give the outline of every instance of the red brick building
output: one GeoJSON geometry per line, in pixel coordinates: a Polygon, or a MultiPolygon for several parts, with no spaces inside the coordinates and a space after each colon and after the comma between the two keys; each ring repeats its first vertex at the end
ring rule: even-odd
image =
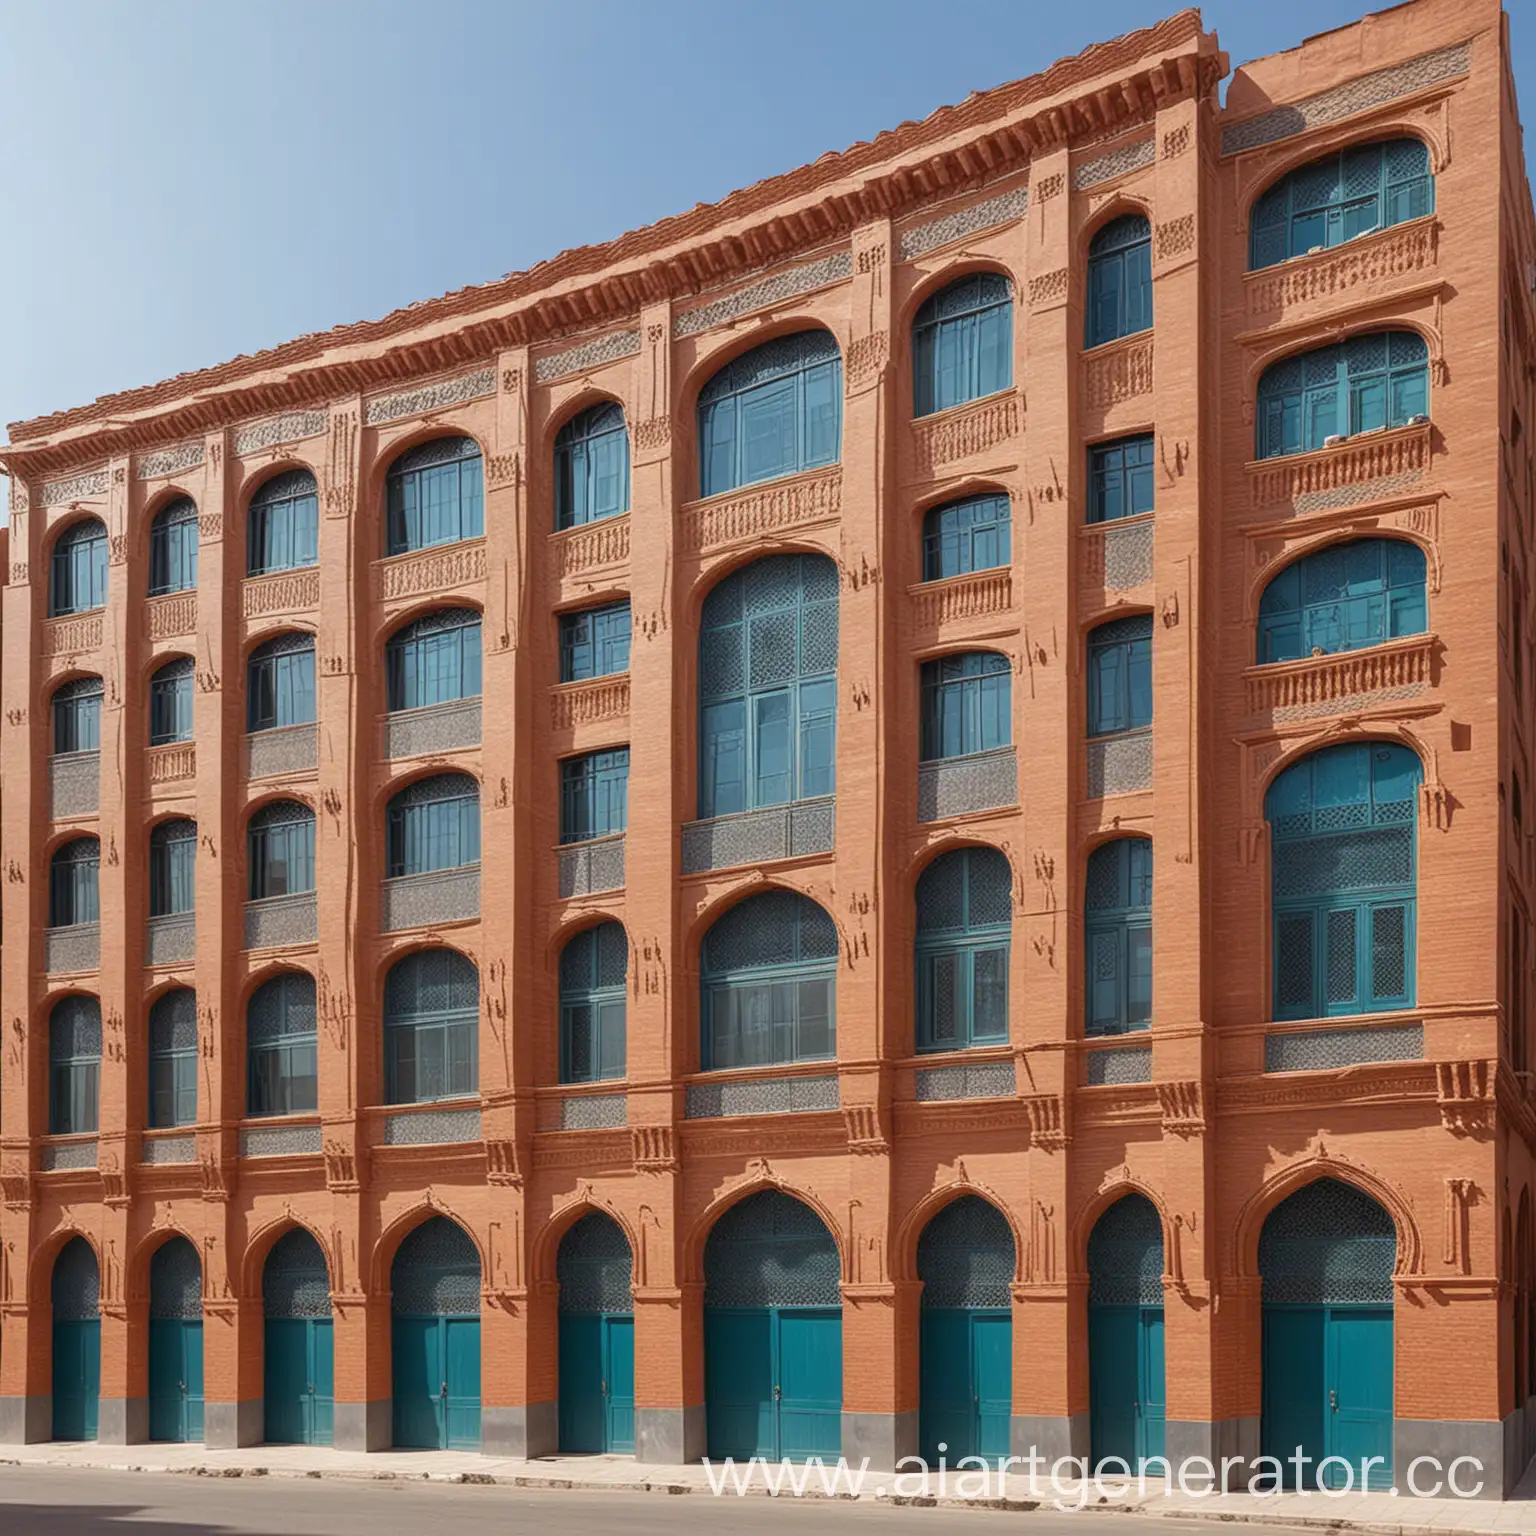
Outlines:
{"type": "Polygon", "coordinates": [[[491,1453],[630,1448],[653,1462],[735,1453],[1126,1455],[1377,1454],[1382,1476],[1423,1454],[1477,1456],[1497,1495],[1532,1451],[1535,1122],[1530,1080],[1532,539],[1536,244],[1502,14],[1493,0],[1413,0],[1236,73],[1193,10],[679,217],[492,283],[13,427],[1,693],[0,1437],[483,1445],[491,1453]]]}

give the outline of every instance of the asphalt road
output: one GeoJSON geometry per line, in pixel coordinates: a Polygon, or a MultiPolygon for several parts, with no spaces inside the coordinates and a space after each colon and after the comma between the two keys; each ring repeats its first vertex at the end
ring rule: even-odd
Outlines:
{"type": "MultiPolygon", "coordinates": [[[[871,1503],[719,1498],[697,1493],[681,1496],[347,1480],[224,1479],[83,1469],[2,1467],[0,1471],[0,1536],[128,1536],[145,1529],[181,1536],[447,1536],[645,1536],[717,1536],[723,1526],[735,1536],[875,1536],[876,1531],[902,1536],[998,1536],[1025,1523],[1021,1536],[1210,1536],[1210,1523],[1111,1514],[896,1508],[871,1503]]],[[[1285,1536],[1283,1529],[1265,1526],[1265,1536],[1285,1536]]]]}

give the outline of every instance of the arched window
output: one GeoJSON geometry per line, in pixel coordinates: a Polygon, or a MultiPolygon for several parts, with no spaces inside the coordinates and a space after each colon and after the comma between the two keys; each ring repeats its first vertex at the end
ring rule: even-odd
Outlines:
{"type": "Polygon", "coordinates": [[[559,615],[560,682],[573,682],[628,671],[632,629],[630,601],[625,601],[559,615]]]}
{"type": "Polygon", "coordinates": [[[276,475],[262,485],[251,499],[248,514],[248,576],[255,576],[272,572],[306,567],[318,564],[318,487],[314,475],[307,470],[294,470],[276,475]]]}
{"type": "Polygon", "coordinates": [[[932,508],[924,518],[923,580],[930,581],[1008,565],[1011,560],[1010,536],[1011,507],[1008,495],[984,494],[932,508]]]}
{"type": "Polygon", "coordinates": [[[832,1058],[835,1054],[835,988],[839,947],[835,922],[819,905],[798,893],[774,889],[743,900],[718,919],[705,936],[702,952],[702,1065],[706,1070],[832,1058]]]}
{"type": "Polygon", "coordinates": [[[630,476],[628,436],[622,407],[613,402],[601,402],[580,413],[560,429],[555,441],[555,501],[557,530],[570,528],[630,510],[630,476]]]}
{"type": "Polygon", "coordinates": [[[1088,736],[1097,737],[1150,727],[1153,709],[1151,670],[1152,615],[1142,614],[1104,624],[1091,631],[1088,640],[1088,736]]]}
{"type": "Polygon", "coordinates": [[[106,605],[108,576],[108,542],[105,526],[99,519],[89,518],[75,524],[64,531],[54,544],[51,563],[50,616],[60,616],[102,608],[106,605]]]}
{"type": "Polygon", "coordinates": [[[1427,413],[1429,398],[1428,348],[1423,338],[1412,331],[1393,331],[1365,335],[1278,361],[1265,371],[1258,386],[1256,456],[1260,459],[1322,449],[1330,440],[1386,427],[1399,427],[1427,413]]]}
{"type": "Polygon", "coordinates": [[[152,677],[150,692],[150,745],[158,745],[189,741],[193,739],[193,684],[195,667],[191,658],[182,657],[171,660],[159,668],[152,677]]]}
{"type": "Polygon", "coordinates": [[[1013,382],[1012,285],[1005,276],[984,271],[960,279],[930,297],[920,308],[913,327],[914,415],[921,417],[1009,388],[1013,382]]]}
{"type": "Polygon", "coordinates": [[[1007,857],[993,848],[958,849],[940,856],[926,867],[916,885],[917,1050],[946,1050],[1003,1042],[1008,1038],[1008,975],[1012,912],[1012,879],[1007,857]]]}
{"type": "Polygon", "coordinates": [[[482,460],[478,444],[471,438],[448,437],[431,440],[407,451],[394,461],[387,475],[387,551],[392,556],[445,543],[480,537],[484,533],[482,460]]]}
{"type": "Polygon", "coordinates": [[[261,1117],[314,1111],[318,1105],[317,1028],[316,988],[313,979],[306,973],[286,972],[271,979],[253,993],[245,1010],[248,1065],[248,1116],[261,1117]]]}
{"type": "Polygon", "coordinates": [[[1113,220],[1099,230],[1090,243],[1087,279],[1086,346],[1092,347],[1149,329],[1153,323],[1150,222],[1144,215],[1127,214],[1113,220]]]}
{"type": "Polygon", "coordinates": [[[1154,510],[1154,437],[1148,433],[1093,445],[1089,450],[1089,487],[1088,520],[1090,524],[1108,522],[1154,510]]]}
{"type": "Polygon", "coordinates": [[[395,711],[478,697],[481,693],[481,620],[479,614],[469,609],[445,609],[427,615],[399,629],[390,639],[386,648],[388,709],[395,711]]]}
{"type": "Polygon", "coordinates": [[[197,838],[197,823],[184,817],[158,823],[151,831],[149,851],[149,911],[151,918],[193,912],[195,902],[195,861],[197,838]]]}
{"type": "Polygon", "coordinates": [[[559,973],[560,1017],[560,1081],[573,1083],[622,1078],[625,1074],[626,982],[629,943],[623,926],[608,920],[578,934],[567,943],[561,954],[559,973]]]}
{"type": "Polygon", "coordinates": [[[76,995],[61,999],[52,1009],[49,1022],[49,1133],[56,1135],[91,1134],[98,1130],[98,1099],[102,1036],[100,1003],[95,997],[76,995]]]}
{"type": "Polygon", "coordinates": [[[995,652],[978,651],[941,657],[921,664],[921,760],[930,761],[960,757],[1007,746],[1011,741],[1011,672],[1007,658],[995,652]]]}
{"type": "Polygon", "coordinates": [[[305,893],[315,890],[315,817],[310,808],[296,801],[276,801],[265,806],[251,817],[248,825],[249,901],[305,893]]]}
{"type": "Polygon", "coordinates": [[[627,791],[629,771],[629,747],[622,747],[563,759],[561,763],[560,839],[562,843],[581,842],[622,832],[627,828],[627,791]]]}
{"type": "Polygon", "coordinates": [[[197,1080],[198,1054],[196,993],[187,988],[177,988],[162,995],[151,1007],[149,1015],[149,1071],[150,1087],[149,1126],[156,1129],[195,1124],[197,1117],[197,1080]]]}
{"type": "Polygon", "coordinates": [[[822,555],[777,555],[761,559],[729,575],[710,592],[703,609],[700,641],[700,816],[704,818],[832,794],[834,769],[839,577],[834,562],[822,555]]]}
{"type": "Polygon", "coordinates": [[[397,962],[386,979],[384,1005],[385,1065],[385,1100],[391,1104],[428,1102],[476,1094],[478,1086],[477,1020],[479,1003],[478,973],[473,963],[455,951],[440,948],[418,951],[397,962]]]}
{"type": "Polygon", "coordinates": [[[1427,146],[1416,138],[1356,145],[1297,169],[1280,180],[1255,203],[1251,218],[1251,269],[1259,269],[1428,214],[1434,211],[1434,185],[1427,146]]]}
{"type": "Polygon", "coordinates": [[[76,679],[57,688],[52,695],[53,752],[59,754],[83,751],[97,751],[100,747],[100,718],[103,689],[102,678],[91,676],[76,679]]]}
{"type": "Polygon", "coordinates": [[[1412,1006],[1414,990],[1416,891],[1416,815],[1422,764],[1412,751],[1400,745],[1374,742],[1334,746],[1312,753],[1281,773],[1265,799],[1272,844],[1274,1015],[1279,1020],[1366,1013],[1412,1006]]]}
{"type": "Polygon", "coordinates": [[[150,546],[149,596],[194,590],[197,585],[199,529],[197,507],[189,497],[180,497],[163,507],[151,525],[150,546]]]}
{"type": "Polygon", "coordinates": [[[1366,539],[1328,546],[1284,568],[1265,588],[1259,610],[1257,662],[1263,663],[1295,660],[1321,652],[1330,654],[1354,650],[1425,631],[1427,624],[1425,555],[1418,546],[1403,540],[1366,539]]]}
{"type": "Polygon", "coordinates": [[[252,652],[248,667],[248,729],[251,733],[292,725],[313,723],[316,717],[314,636],[303,632],[289,632],[265,643],[252,652]]]}
{"type": "Polygon", "coordinates": [[[460,868],[480,862],[480,790],[477,781],[468,774],[442,774],[414,782],[390,799],[387,821],[387,863],[389,878],[460,868]]]}
{"type": "Polygon", "coordinates": [[[1093,851],[1087,863],[1084,905],[1085,953],[1085,1034],[1092,1036],[1117,1034],[1150,1026],[1152,993],[1152,844],[1149,839],[1124,837],[1107,842],[1093,851]]]}
{"type": "Polygon", "coordinates": [[[58,928],[94,923],[99,920],[98,884],[100,855],[99,840],[94,837],[80,837],[63,844],[53,854],[50,867],[49,927],[58,928]]]}
{"type": "Polygon", "coordinates": [[[707,497],[762,481],[837,462],[840,455],[842,376],[841,358],[835,338],[825,330],[812,330],[774,339],[733,360],[711,378],[699,396],[700,494],[707,497]]]}

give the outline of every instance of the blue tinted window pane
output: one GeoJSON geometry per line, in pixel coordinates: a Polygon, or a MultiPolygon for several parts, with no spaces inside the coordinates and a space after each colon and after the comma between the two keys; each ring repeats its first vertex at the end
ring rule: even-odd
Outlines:
{"type": "Polygon", "coordinates": [[[933,580],[1003,566],[1010,562],[1010,505],[1008,497],[987,495],[933,509],[925,516],[923,560],[925,580],[933,580]]]}
{"type": "Polygon", "coordinates": [[[563,427],[557,437],[555,449],[556,528],[564,529],[628,511],[630,498],[629,444],[623,412],[616,404],[604,402],[587,409],[563,427]]]}
{"type": "Polygon", "coordinates": [[[627,788],[629,765],[629,749],[621,748],[564,760],[561,765],[561,842],[565,843],[588,840],[624,831],[627,824],[627,788]]]}
{"type": "Polygon", "coordinates": [[[1114,220],[1098,231],[1091,244],[1088,262],[1085,346],[1091,347],[1148,329],[1152,324],[1152,299],[1149,221],[1138,215],[1126,215],[1114,220]]]}
{"type": "Polygon", "coordinates": [[[1088,730],[1091,737],[1150,726],[1152,715],[1151,660],[1151,620],[1149,616],[1105,624],[1090,634],[1088,649],[1088,730]]]}
{"type": "Polygon", "coordinates": [[[1088,521],[1093,524],[1153,511],[1153,467],[1154,439],[1150,434],[1096,445],[1089,449],[1089,488],[1088,521]]]}
{"type": "Polygon", "coordinates": [[[1257,659],[1260,663],[1295,660],[1319,652],[1334,653],[1377,644],[1389,638],[1423,632],[1427,625],[1424,555],[1417,547],[1402,541],[1362,540],[1327,547],[1287,568],[1266,589],[1260,603],[1257,659]]]}
{"type": "Polygon", "coordinates": [[[561,682],[578,681],[628,671],[631,636],[631,615],[629,602],[624,602],[597,609],[560,615],[561,682]]]}

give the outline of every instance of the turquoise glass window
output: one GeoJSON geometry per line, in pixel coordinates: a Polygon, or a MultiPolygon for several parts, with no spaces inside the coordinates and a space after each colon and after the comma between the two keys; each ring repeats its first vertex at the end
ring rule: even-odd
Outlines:
{"type": "Polygon", "coordinates": [[[478,971],[471,961],[455,951],[439,948],[418,951],[397,962],[386,979],[384,1009],[385,1061],[385,1099],[389,1104],[418,1103],[468,1096],[478,1092],[477,1024],[479,1005],[478,971]]]}
{"type": "Polygon", "coordinates": [[[393,463],[386,480],[388,554],[396,555],[484,535],[482,459],[478,445],[472,438],[450,437],[430,440],[406,452],[393,463]]]}
{"type": "Polygon", "coordinates": [[[193,702],[194,664],[190,658],[177,658],[160,667],[152,677],[150,689],[150,745],[160,745],[193,740],[193,702]]]}
{"type": "Polygon", "coordinates": [[[1131,214],[1114,219],[1097,232],[1090,243],[1087,273],[1086,324],[1085,346],[1092,347],[1149,329],[1153,325],[1150,224],[1146,216],[1131,214]]]}
{"type": "Polygon", "coordinates": [[[928,761],[960,757],[1011,744],[1011,670],[1007,658],[997,653],[980,651],[940,657],[921,664],[921,760],[928,761]]]}
{"type": "Polygon", "coordinates": [[[993,848],[969,848],[942,854],[925,868],[916,886],[916,1042],[919,1052],[952,1050],[977,1045],[1003,1043],[1008,1037],[1008,977],[1012,914],[1012,876],[1006,856],[993,848]]]}
{"type": "Polygon", "coordinates": [[[480,790],[477,781],[467,774],[441,774],[412,783],[390,800],[387,816],[387,869],[390,878],[454,869],[480,862],[480,790]]]}
{"type": "Polygon", "coordinates": [[[52,1009],[49,1022],[49,1133],[56,1135],[91,1134],[98,1130],[99,1085],[102,1044],[101,1010],[97,998],[76,994],[62,999],[52,1009]]]}
{"type": "Polygon", "coordinates": [[[562,950],[559,969],[560,1059],[561,1082],[576,1083],[625,1077],[626,983],[628,963],[628,940],[621,923],[607,920],[574,936],[562,950]]]}
{"type": "Polygon", "coordinates": [[[96,837],[80,837],[63,844],[53,854],[50,865],[49,927],[58,928],[94,923],[99,920],[99,880],[100,844],[96,837]]]}
{"type": "Polygon", "coordinates": [[[52,698],[53,753],[57,754],[100,750],[100,724],[103,684],[101,678],[92,676],[77,679],[62,685],[54,691],[52,698]]]}
{"type": "Polygon", "coordinates": [[[630,603],[626,601],[560,615],[559,625],[561,682],[574,682],[628,671],[632,630],[630,603]]]}
{"type": "Polygon", "coordinates": [[[701,494],[706,497],[762,481],[837,462],[840,455],[842,387],[842,363],[835,338],[824,330],[812,330],[774,339],[733,360],[712,377],[701,392],[698,406],[701,494]]]}
{"type": "Polygon", "coordinates": [[[255,900],[312,892],[315,888],[315,814],[306,806],[296,801],[276,801],[265,806],[252,816],[248,824],[248,900],[255,900]]]}
{"type": "Polygon", "coordinates": [[[252,994],[246,1009],[246,1040],[248,1065],[247,1114],[253,1118],[315,1111],[318,1106],[318,1047],[316,989],[313,979],[307,974],[292,972],[273,977],[252,994]]]}
{"type": "Polygon", "coordinates": [[[316,701],[313,635],[291,631],[253,650],[248,664],[247,729],[252,732],[314,722],[316,701]]]}
{"type": "Polygon", "coordinates": [[[198,1054],[196,994],[188,988],[178,988],[161,995],[151,1007],[149,1017],[149,1126],[157,1129],[191,1125],[197,1120],[197,1080],[198,1054]]]}
{"type": "Polygon", "coordinates": [[[197,508],[191,498],[181,497],[166,505],[156,516],[151,526],[149,592],[151,596],[194,590],[197,584],[199,530],[197,508]]]}
{"type": "Polygon", "coordinates": [[[108,541],[104,523],[90,517],[67,528],[54,543],[50,569],[50,616],[60,616],[103,608],[106,604],[108,576],[108,541]]]}
{"type": "Polygon", "coordinates": [[[386,648],[386,683],[388,706],[391,712],[481,696],[481,622],[479,614],[467,609],[447,609],[422,617],[393,634],[386,648]]]}
{"type": "Polygon", "coordinates": [[[247,515],[248,575],[253,576],[278,571],[308,567],[318,564],[318,484],[309,470],[293,470],[279,474],[263,484],[252,497],[247,515]]]}
{"type": "Polygon", "coordinates": [[[1088,523],[1102,523],[1154,511],[1154,437],[1147,434],[1124,438],[1092,446],[1089,450],[1089,484],[1088,523]]]}
{"type": "Polygon", "coordinates": [[[1284,568],[1267,586],[1260,602],[1257,661],[1261,663],[1296,660],[1320,652],[1332,654],[1375,645],[1398,637],[1422,633],[1427,629],[1426,564],[1422,549],[1406,541],[1369,539],[1331,545],[1284,568]]]}
{"type": "Polygon", "coordinates": [[[565,759],[561,763],[561,843],[584,841],[623,832],[627,825],[627,791],[629,767],[629,748],[621,747],[565,759]]]}
{"type": "Polygon", "coordinates": [[[1251,218],[1251,269],[1259,269],[1434,212],[1435,190],[1427,146],[1418,139],[1400,139],[1354,146],[1297,169],[1280,180],[1255,203],[1251,218]]]}
{"type": "Polygon", "coordinates": [[[1088,642],[1088,736],[1097,737],[1148,727],[1152,720],[1152,680],[1151,669],[1152,615],[1137,615],[1098,626],[1090,632],[1088,642]]]}
{"type": "Polygon", "coordinates": [[[1013,382],[1012,287],[1007,278],[995,273],[977,273],[956,281],[928,299],[919,310],[913,329],[914,415],[921,417],[1009,388],[1013,382]]]}
{"type": "Polygon", "coordinates": [[[930,581],[1008,565],[1011,560],[1011,505],[1007,495],[988,494],[950,503],[931,509],[924,518],[923,580],[930,581]]]}
{"type": "Polygon", "coordinates": [[[195,905],[195,861],[197,841],[197,824],[188,818],[176,818],[158,823],[151,831],[149,853],[149,911],[152,918],[193,912],[195,905]]]}
{"type": "Polygon", "coordinates": [[[1151,902],[1152,898],[1152,842],[1144,838],[1118,838],[1096,847],[1087,862],[1084,907],[1085,955],[1085,1033],[1090,1036],[1116,1034],[1149,1027],[1151,1018],[1152,972],[1151,902]]]}
{"type": "Polygon", "coordinates": [[[555,504],[557,529],[567,529],[630,510],[630,465],[628,435],[623,411],[616,403],[602,402],[584,411],[561,428],[555,442],[555,504]]]}

